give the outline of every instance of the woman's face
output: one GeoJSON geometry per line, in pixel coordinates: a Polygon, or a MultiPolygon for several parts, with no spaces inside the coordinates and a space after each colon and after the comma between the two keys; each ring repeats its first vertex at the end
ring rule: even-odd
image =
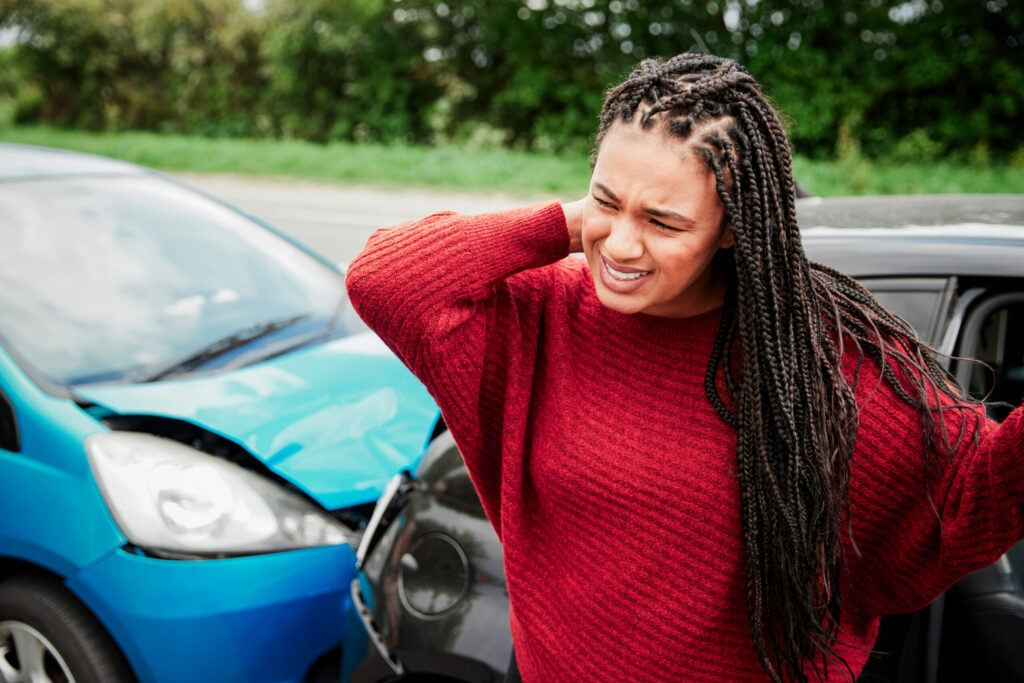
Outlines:
{"type": "Polygon", "coordinates": [[[723,227],[724,208],[716,193],[715,178],[706,165],[689,150],[685,142],[654,130],[646,131],[633,124],[616,123],[601,142],[591,180],[589,201],[583,216],[582,243],[599,298],[603,305],[622,313],[642,313],[667,317],[685,317],[707,312],[722,303],[726,283],[712,274],[711,261],[718,249],[732,245],[732,233],[723,227]]]}

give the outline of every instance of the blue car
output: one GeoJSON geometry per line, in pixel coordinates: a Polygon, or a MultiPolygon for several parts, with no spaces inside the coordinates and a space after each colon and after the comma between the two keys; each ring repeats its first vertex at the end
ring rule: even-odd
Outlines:
{"type": "Polygon", "coordinates": [[[415,465],[438,428],[439,412],[423,387],[361,322],[347,304],[342,270],[245,215],[149,169],[95,156],[24,146],[0,145],[0,681],[311,681],[337,670],[343,623],[361,530],[383,488],[395,473],[415,465]]]}

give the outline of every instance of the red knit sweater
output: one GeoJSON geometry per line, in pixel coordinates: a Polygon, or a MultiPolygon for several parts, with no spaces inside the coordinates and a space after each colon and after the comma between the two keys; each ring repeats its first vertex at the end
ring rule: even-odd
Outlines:
{"type": "MultiPolygon", "coordinates": [[[[764,679],[753,648],[745,601],[745,571],[733,430],[720,419],[705,396],[704,377],[721,311],[683,319],[621,314],[601,306],[584,260],[567,257],[568,233],[559,204],[480,216],[440,214],[375,233],[348,271],[348,291],[358,312],[432,392],[465,459],[489,517],[502,540],[512,613],[511,624],[519,667],[526,682],[764,679]]],[[[1000,427],[986,423],[979,445],[968,438],[940,478],[925,479],[921,424],[914,411],[876,382],[878,369],[868,366],[859,380],[860,429],[851,472],[850,513],[857,553],[849,547],[840,652],[858,673],[875,639],[879,615],[921,608],[967,571],[990,564],[1022,535],[1024,427],[1019,409],[1000,427]]],[[[832,665],[828,678],[844,681],[844,670],[832,665]]]]}

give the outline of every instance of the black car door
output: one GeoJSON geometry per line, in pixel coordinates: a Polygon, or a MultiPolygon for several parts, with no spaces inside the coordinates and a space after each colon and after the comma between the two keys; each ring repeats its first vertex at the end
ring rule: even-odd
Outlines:
{"type": "MultiPolygon", "coordinates": [[[[1024,542],[1016,544],[992,566],[972,573],[925,609],[915,614],[885,617],[873,657],[859,679],[863,682],[940,683],[969,680],[998,681],[1024,681],[1024,542]]],[[[925,339],[944,352],[960,358],[973,358],[981,362],[952,360],[951,369],[959,381],[973,396],[987,397],[989,415],[999,421],[1024,401],[1024,284],[1018,281],[959,282],[955,279],[894,279],[864,282],[882,303],[909,321],[925,339]]]]}

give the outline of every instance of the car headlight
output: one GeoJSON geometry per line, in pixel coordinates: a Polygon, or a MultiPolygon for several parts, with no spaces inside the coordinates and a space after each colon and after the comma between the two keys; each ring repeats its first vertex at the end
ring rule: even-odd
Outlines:
{"type": "Polygon", "coordinates": [[[232,463],[170,440],[143,433],[117,431],[90,435],[85,441],[85,450],[102,493],[120,529],[131,542],[143,548],[195,554],[228,555],[252,554],[343,543],[358,544],[357,535],[298,495],[272,481],[232,463]]]}

